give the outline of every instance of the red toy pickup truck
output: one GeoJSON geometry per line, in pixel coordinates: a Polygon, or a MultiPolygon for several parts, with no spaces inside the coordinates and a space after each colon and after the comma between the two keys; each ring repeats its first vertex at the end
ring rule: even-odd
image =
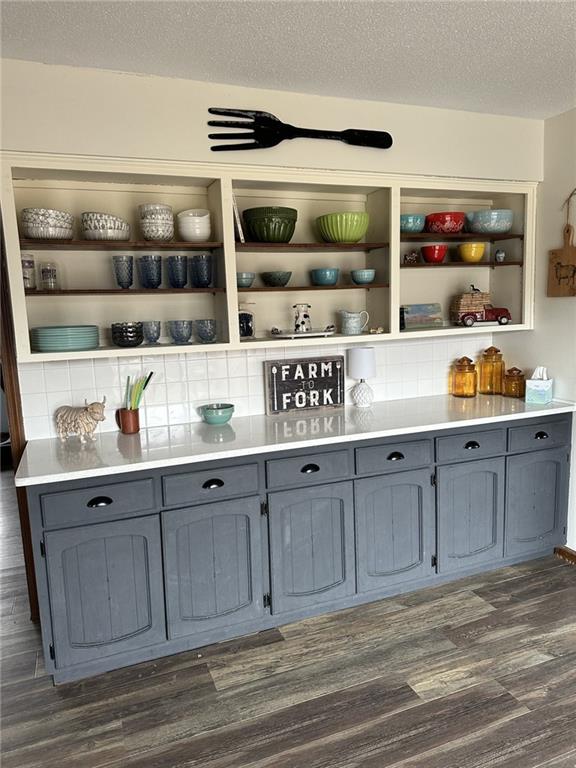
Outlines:
{"type": "Polygon", "coordinates": [[[458,321],[463,325],[469,327],[473,326],[475,322],[492,322],[496,321],[501,325],[507,325],[511,320],[511,315],[508,309],[500,307],[494,307],[490,304],[485,304],[481,310],[474,311],[470,310],[466,310],[458,312],[458,321]]]}

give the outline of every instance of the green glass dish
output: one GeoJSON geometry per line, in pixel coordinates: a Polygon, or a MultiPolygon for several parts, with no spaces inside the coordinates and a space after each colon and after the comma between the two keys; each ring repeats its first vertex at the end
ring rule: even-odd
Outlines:
{"type": "Polygon", "coordinates": [[[245,225],[251,240],[257,242],[286,243],[290,242],[295,230],[296,220],[278,216],[271,216],[249,219],[245,219],[245,225]]]}
{"type": "Polygon", "coordinates": [[[272,216],[280,218],[287,218],[296,221],[298,212],[297,210],[289,207],[273,206],[266,207],[258,207],[246,209],[243,213],[244,220],[250,220],[258,218],[266,218],[272,216]]]}

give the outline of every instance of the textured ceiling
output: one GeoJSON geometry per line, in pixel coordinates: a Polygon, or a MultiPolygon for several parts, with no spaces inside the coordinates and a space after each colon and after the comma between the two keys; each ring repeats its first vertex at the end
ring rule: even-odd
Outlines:
{"type": "Polygon", "coordinates": [[[218,0],[113,2],[82,0],[71,2],[4,0],[1,5],[3,57],[77,66],[83,66],[273,89],[542,118],[576,107],[576,0],[428,0],[424,2],[371,0],[218,0]]]}

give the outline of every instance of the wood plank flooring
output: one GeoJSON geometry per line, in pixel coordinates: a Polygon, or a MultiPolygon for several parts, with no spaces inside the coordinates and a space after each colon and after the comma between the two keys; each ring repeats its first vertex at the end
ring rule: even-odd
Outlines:
{"type": "Polygon", "coordinates": [[[0,495],[0,593],[2,681],[2,768],[576,768],[576,568],[551,557],[291,624],[247,637],[120,670],[55,689],[45,672],[38,629],[29,619],[12,476],[3,471],[0,495]]]}

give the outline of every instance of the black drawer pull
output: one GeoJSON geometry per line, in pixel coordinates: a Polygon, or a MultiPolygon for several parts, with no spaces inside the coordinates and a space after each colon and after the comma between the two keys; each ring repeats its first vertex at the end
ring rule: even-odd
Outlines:
{"type": "Polygon", "coordinates": [[[549,434],[544,431],[540,431],[535,434],[535,439],[538,440],[544,440],[549,438],[549,434]]]}
{"type": "Polygon", "coordinates": [[[480,444],[476,441],[473,440],[466,443],[464,447],[467,450],[471,450],[478,449],[480,448],[480,444]]]}
{"type": "Polygon", "coordinates": [[[111,505],[113,501],[110,497],[104,496],[97,496],[88,501],[87,506],[89,508],[98,508],[105,507],[111,505]]]}
{"type": "Polygon", "coordinates": [[[300,471],[305,474],[311,474],[320,471],[320,467],[316,464],[315,463],[311,463],[303,466],[300,471]]]}
{"type": "Polygon", "coordinates": [[[224,486],[224,481],[218,478],[214,478],[208,480],[203,483],[203,489],[213,489],[220,488],[224,486]]]}
{"type": "Polygon", "coordinates": [[[395,461],[404,460],[406,456],[402,453],[397,451],[394,451],[387,456],[387,460],[390,461],[395,461]]]}

